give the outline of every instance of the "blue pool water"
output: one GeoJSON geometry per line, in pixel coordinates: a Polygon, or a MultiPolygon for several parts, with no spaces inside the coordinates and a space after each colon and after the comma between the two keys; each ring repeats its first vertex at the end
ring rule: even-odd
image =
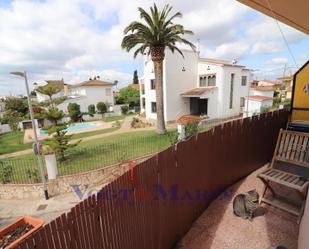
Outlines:
{"type": "MultiPolygon", "coordinates": [[[[80,130],[85,129],[89,129],[98,127],[98,124],[92,123],[81,123],[83,124],[79,124],[67,127],[66,130],[66,131],[71,132],[80,130]]],[[[40,133],[42,135],[46,135],[47,133],[47,131],[45,130],[41,130],[40,133]]]]}

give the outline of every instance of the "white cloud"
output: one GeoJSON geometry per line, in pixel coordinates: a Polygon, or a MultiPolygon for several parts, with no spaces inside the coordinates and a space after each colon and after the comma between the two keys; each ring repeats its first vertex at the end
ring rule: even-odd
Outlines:
{"type": "MultiPolygon", "coordinates": [[[[58,0],[30,1],[16,0],[7,8],[0,9],[0,92],[17,91],[25,91],[15,86],[20,85],[20,80],[8,76],[8,72],[12,70],[28,70],[31,82],[36,81],[42,82],[46,79],[58,79],[63,77],[67,82],[77,82],[87,79],[91,74],[95,73],[113,80],[127,82],[131,81],[131,73],[126,73],[133,67],[138,66],[139,60],[133,61],[132,53],[128,53],[122,50],[120,46],[124,27],[130,22],[138,18],[137,6],[147,8],[153,4],[153,0],[132,0],[128,1],[118,0],[58,0]]],[[[186,1],[172,0],[168,2],[177,10],[183,12],[183,18],[177,20],[187,28],[193,30],[195,34],[188,39],[195,43],[199,39],[203,56],[228,59],[236,58],[240,59],[257,54],[264,54],[278,52],[286,49],[280,33],[273,20],[260,14],[253,14],[253,11],[236,1],[224,0],[194,0],[186,1]]],[[[296,43],[303,39],[304,35],[282,24],[282,29],[290,43],[296,43]]],[[[165,5],[166,1],[160,0],[156,2],[159,7],[165,5]]]]}
{"type": "Polygon", "coordinates": [[[276,57],[278,58],[274,58],[265,62],[266,65],[278,65],[283,64],[281,65],[286,64],[288,63],[288,59],[284,57],[276,57]]]}

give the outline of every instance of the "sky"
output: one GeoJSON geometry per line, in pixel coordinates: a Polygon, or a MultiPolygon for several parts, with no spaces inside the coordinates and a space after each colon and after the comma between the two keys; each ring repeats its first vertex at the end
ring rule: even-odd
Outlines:
{"type": "MultiPolygon", "coordinates": [[[[139,77],[143,74],[142,56],[133,59],[133,52],[129,53],[122,50],[120,45],[123,37],[123,30],[131,21],[139,20],[137,8],[142,7],[148,9],[154,1],[144,0],[9,0],[0,0],[0,95],[19,94],[25,94],[25,87],[22,79],[8,73],[12,71],[27,71],[30,87],[33,88],[33,82],[44,84],[44,80],[59,79],[63,78],[65,82],[70,84],[79,83],[95,75],[100,75],[101,79],[113,81],[118,80],[121,87],[131,83],[134,69],[138,69],[139,77]]],[[[294,71],[309,59],[309,37],[302,33],[279,22],[279,24],[289,44],[296,61],[295,65],[275,21],[271,18],[257,12],[233,0],[172,0],[155,2],[161,9],[166,3],[172,4],[174,11],[181,11],[184,17],[176,21],[193,31],[195,35],[185,37],[200,47],[201,57],[224,59],[231,61],[235,58],[239,63],[254,70],[255,79],[274,79],[284,73],[284,69],[294,71]]]]}

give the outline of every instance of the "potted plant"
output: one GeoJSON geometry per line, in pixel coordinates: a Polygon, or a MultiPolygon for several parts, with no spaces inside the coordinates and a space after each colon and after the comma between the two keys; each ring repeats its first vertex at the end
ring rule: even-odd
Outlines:
{"type": "Polygon", "coordinates": [[[40,219],[35,218],[28,216],[26,216],[9,225],[0,230],[0,248],[10,249],[14,248],[24,240],[40,228],[44,223],[44,221],[40,219]]]}
{"type": "Polygon", "coordinates": [[[56,179],[57,175],[58,175],[57,164],[56,155],[54,151],[50,146],[46,145],[42,147],[42,155],[44,155],[47,170],[48,178],[49,179],[56,179]]]}

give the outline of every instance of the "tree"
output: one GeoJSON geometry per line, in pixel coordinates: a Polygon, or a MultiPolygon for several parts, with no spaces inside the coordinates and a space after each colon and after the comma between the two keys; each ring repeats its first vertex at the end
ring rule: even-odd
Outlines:
{"type": "Polygon", "coordinates": [[[67,108],[69,115],[70,119],[75,122],[78,121],[79,118],[81,114],[80,107],[81,106],[76,103],[69,103],[68,107],[67,108]]]}
{"type": "Polygon", "coordinates": [[[121,107],[121,111],[123,115],[127,115],[129,110],[129,107],[126,105],[122,106],[121,107]]]}
{"type": "Polygon", "coordinates": [[[45,110],[44,114],[45,118],[52,122],[55,126],[57,126],[59,122],[64,116],[64,115],[63,111],[58,109],[59,108],[47,108],[49,109],[45,110]]]}
{"type": "Polygon", "coordinates": [[[26,100],[21,98],[15,97],[8,97],[5,101],[5,111],[9,111],[18,112],[19,114],[19,116],[23,116],[27,114],[28,110],[28,105],[26,100]]]}
{"type": "Polygon", "coordinates": [[[194,51],[196,47],[182,36],[188,34],[193,34],[192,31],[185,30],[183,26],[179,24],[174,24],[174,19],[178,17],[182,17],[182,13],[178,12],[170,16],[172,6],[166,4],[162,11],[158,10],[155,4],[150,9],[150,13],[148,13],[142,8],[138,8],[140,15],[140,17],[145,23],[134,21],[125,28],[124,33],[124,37],[121,44],[122,48],[129,52],[130,50],[139,45],[139,46],[134,53],[134,58],[139,54],[144,54],[146,50],[149,56],[150,55],[154,64],[156,91],[157,121],[157,133],[162,134],[166,133],[164,117],[163,94],[163,62],[165,55],[165,49],[169,48],[172,52],[177,51],[183,56],[181,50],[176,45],[176,43],[183,43],[189,45],[194,51]]]}
{"type": "Polygon", "coordinates": [[[139,84],[138,73],[137,75],[137,70],[135,70],[133,76],[133,84],[139,84]]]}
{"type": "Polygon", "coordinates": [[[130,107],[139,106],[140,102],[140,94],[139,90],[134,89],[132,86],[130,86],[120,89],[119,94],[120,95],[116,97],[116,102],[120,104],[128,104],[130,107]]]}
{"type": "Polygon", "coordinates": [[[98,102],[96,108],[97,106],[98,113],[102,114],[102,115],[107,112],[107,107],[105,103],[103,102],[98,102]]]}
{"type": "Polygon", "coordinates": [[[18,134],[19,128],[19,122],[22,120],[21,115],[20,113],[16,111],[9,110],[4,113],[4,118],[8,124],[11,130],[15,133],[17,142],[20,143],[21,143],[21,140],[20,142],[18,134]]]}
{"type": "Polygon", "coordinates": [[[66,125],[61,125],[63,126],[54,126],[48,130],[48,133],[53,136],[51,138],[47,140],[47,145],[51,148],[53,152],[60,156],[60,160],[65,160],[65,151],[76,146],[80,143],[81,139],[77,142],[73,143],[69,143],[73,135],[67,135],[66,126],[66,125]]]}
{"type": "Polygon", "coordinates": [[[93,116],[95,113],[95,105],[92,104],[88,106],[88,112],[90,116],[93,116]]]}
{"type": "Polygon", "coordinates": [[[52,97],[54,95],[60,92],[61,90],[62,89],[52,86],[40,86],[36,88],[36,91],[40,93],[48,96],[50,100],[50,104],[53,109],[55,106],[54,101],[52,97]]]}

